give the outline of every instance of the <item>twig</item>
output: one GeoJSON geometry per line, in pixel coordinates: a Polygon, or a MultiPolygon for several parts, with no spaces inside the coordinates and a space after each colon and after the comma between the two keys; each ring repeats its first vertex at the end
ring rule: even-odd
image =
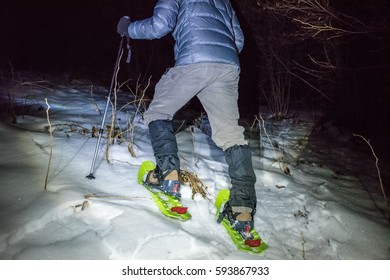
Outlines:
{"type": "MultiPolygon", "coordinates": [[[[112,104],[113,106],[112,119],[111,126],[109,130],[107,138],[106,153],[106,161],[109,162],[110,162],[109,157],[109,147],[111,140],[111,138],[113,138],[115,131],[116,115],[117,95],[117,84],[118,86],[117,77],[120,69],[120,65],[118,63],[118,66],[116,70],[115,71],[115,80],[114,85],[115,83],[114,90],[114,104],[112,104]]],[[[120,54],[119,61],[120,61],[123,54],[123,49],[122,49],[120,54]]]]}
{"type": "Polygon", "coordinates": [[[95,100],[93,94],[93,85],[91,85],[90,92],[92,100],[96,108],[96,111],[100,113],[98,114],[101,115],[101,112],[98,106],[98,105],[95,100]]]}
{"type": "Polygon", "coordinates": [[[73,206],[72,207],[75,213],[79,207],[80,209],[81,207],[81,211],[83,211],[87,208],[88,208],[90,204],[89,203],[86,199],[83,203],[73,206]]]}
{"type": "Polygon", "coordinates": [[[283,157],[278,156],[277,150],[273,144],[271,139],[265,127],[265,123],[260,113],[259,118],[260,116],[260,120],[255,116],[259,123],[263,128],[264,132],[267,137],[270,144],[274,151],[279,167],[285,174],[290,175],[290,171],[287,165],[282,160],[283,157]]]}
{"type": "Polygon", "coordinates": [[[327,100],[332,101],[332,98],[329,97],[325,94],[319,89],[302,77],[295,73],[291,71],[287,65],[274,53],[272,49],[271,50],[272,53],[275,57],[285,69],[285,70],[293,76],[297,78],[319,93],[321,95],[327,99],[327,100]]]}
{"type": "Polygon", "coordinates": [[[384,197],[385,207],[385,216],[389,221],[390,223],[389,210],[389,203],[388,203],[386,194],[384,188],[383,184],[380,170],[379,165],[379,160],[369,140],[367,140],[364,136],[357,134],[353,133],[353,136],[358,137],[359,137],[365,142],[366,142],[370,149],[375,159],[375,165],[377,170],[378,180],[379,178],[380,187],[384,197]]]}
{"type": "MultiPolygon", "coordinates": [[[[255,118],[251,126],[250,127],[250,138],[252,141],[252,136],[254,128],[257,122],[258,124],[259,122],[259,120],[255,114],[255,118]]],[[[261,151],[263,147],[262,146],[262,134],[260,125],[258,125],[259,129],[259,148],[261,151]]]]}
{"type": "Polygon", "coordinates": [[[44,189],[45,190],[47,190],[48,177],[50,169],[52,157],[53,149],[53,139],[52,128],[50,120],[49,112],[50,108],[50,106],[47,100],[47,98],[45,98],[45,100],[47,107],[46,113],[47,119],[49,125],[50,141],[50,153],[49,157],[48,166],[46,174],[44,189]]]}
{"type": "Polygon", "coordinates": [[[39,88],[42,88],[52,92],[54,92],[54,90],[49,88],[50,87],[46,87],[39,84],[42,83],[48,83],[48,81],[37,81],[33,82],[21,82],[20,85],[23,86],[28,86],[30,89],[31,92],[32,87],[35,86],[39,88]]]}
{"type": "Polygon", "coordinates": [[[85,195],[84,196],[85,199],[96,198],[100,198],[115,199],[132,200],[153,200],[152,198],[142,197],[132,197],[128,196],[112,195],[98,195],[94,193],[93,194],[89,194],[85,195]]]}
{"type": "MultiPolygon", "coordinates": [[[[136,155],[133,147],[134,145],[134,138],[135,124],[136,116],[139,114],[141,105],[143,104],[146,91],[149,88],[152,76],[150,76],[148,80],[147,84],[143,90],[139,90],[141,91],[141,95],[138,102],[138,105],[134,106],[136,107],[136,110],[133,116],[133,117],[132,121],[127,125],[129,125],[129,129],[130,136],[128,148],[129,151],[132,156],[132,157],[136,157],[136,155]]],[[[137,98],[139,88],[138,85],[138,80],[137,82],[136,96],[137,98]]]]}

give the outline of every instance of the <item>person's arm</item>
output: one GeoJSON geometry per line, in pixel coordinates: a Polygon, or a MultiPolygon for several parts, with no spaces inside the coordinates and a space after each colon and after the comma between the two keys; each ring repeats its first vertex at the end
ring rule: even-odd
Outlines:
{"type": "Polygon", "coordinates": [[[164,36],[173,31],[174,27],[175,27],[179,8],[179,0],[159,0],[154,9],[153,16],[149,18],[142,20],[131,22],[128,28],[128,32],[131,38],[136,39],[155,39],[160,38],[164,36]]]}

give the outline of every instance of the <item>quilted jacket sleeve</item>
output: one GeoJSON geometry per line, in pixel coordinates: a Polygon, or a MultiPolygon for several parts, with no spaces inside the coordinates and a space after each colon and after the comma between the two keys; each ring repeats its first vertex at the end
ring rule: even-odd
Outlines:
{"type": "Polygon", "coordinates": [[[166,35],[171,32],[174,28],[176,24],[177,16],[179,8],[179,0],[159,0],[156,5],[154,9],[153,16],[149,18],[133,22],[129,25],[128,30],[130,37],[134,39],[155,39],[160,38],[166,35]]]}

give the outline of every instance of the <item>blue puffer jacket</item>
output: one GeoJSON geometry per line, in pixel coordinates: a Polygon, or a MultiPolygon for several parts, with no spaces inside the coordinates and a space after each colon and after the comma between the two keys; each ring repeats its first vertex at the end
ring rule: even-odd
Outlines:
{"type": "Polygon", "coordinates": [[[160,38],[171,32],[175,41],[175,57],[176,65],[184,65],[198,63],[220,63],[235,64],[239,67],[238,53],[242,50],[244,43],[244,37],[237,18],[229,0],[159,0],[154,9],[154,13],[152,17],[146,19],[133,22],[129,25],[128,31],[131,38],[136,39],[153,39],[160,38]]]}

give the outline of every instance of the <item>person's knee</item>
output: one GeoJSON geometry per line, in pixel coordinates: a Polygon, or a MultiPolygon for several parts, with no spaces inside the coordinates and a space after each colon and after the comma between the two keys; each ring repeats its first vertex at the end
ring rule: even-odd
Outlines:
{"type": "Polygon", "coordinates": [[[230,148],[236,146],[244,146],[248,144],[248,143],[245,139],[243,132],[239,131],[236,130],[235,133],[228,133],[230,132],[222,133],[216,133],[212,135],[212,139],[216,145],[222,149],[224,151],[225,151],[230,148]]]}

